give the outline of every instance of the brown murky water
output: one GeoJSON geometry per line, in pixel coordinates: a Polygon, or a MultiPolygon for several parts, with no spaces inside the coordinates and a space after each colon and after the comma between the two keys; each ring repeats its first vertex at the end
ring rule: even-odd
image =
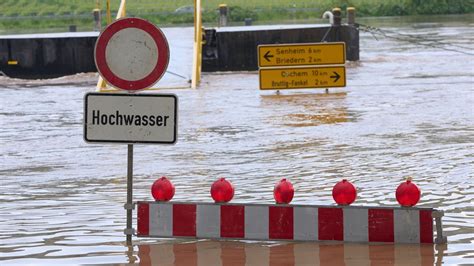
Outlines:
{"type": "MultiPolygon", "coordinates": [[[[370,33],[361,33],[361,62],[348,64],[346,89],[331,89],[328,94],[321,90],[282,91],[278,96],[275,92],[259,92],[257,73],[205,74],[201,89],[162,90],[179,96],[179,142],[174,146],[135,146],[135,200],[152,200],[149,189],[155,178],[166,174],[176,185],[175,200],[211,201],[208,188],[217,177],[226,176],[236,187],[235,202],[272,202],[272,188],[281,177],[291,178],[296,190],[294,203],[315,204],[332,204],[331,187],[343,177],[353,181],[359,190],[357,205],[396,205],[394,190],[406,175],[412,175],[423,192],[420,206],[445,210],[444,229],[449,241],[448,245],[381,245],[297,243],[139,239],[132,248],[124,245],[125,212],[122,208],[126,198],[126,145],[93,145],[84,143],[82,133],[83,94],[94,89],[96,74],[86,74],[46,81],[25,81],[0,78],[0,265],[55,265],[139,263],[143,265],[309,265],[316,264],[349,265],[467,264],[474,262],[474,89],[473,85],[474,31],[472,17],[450,17],[423,24],[418,21],[415,28],[411,22],[371,20],[365,22],[388,30],[430,38],[442,47],[458,49],[464,54],[389,38],[374,39],[370,33]]],[[[174,28],[165,31],[171,43],[172,61],[169,70],[189,77],[192,29],[174,28]]],[[[187,80],[168,74],[159,86],[187,86],[187,80]]]]}

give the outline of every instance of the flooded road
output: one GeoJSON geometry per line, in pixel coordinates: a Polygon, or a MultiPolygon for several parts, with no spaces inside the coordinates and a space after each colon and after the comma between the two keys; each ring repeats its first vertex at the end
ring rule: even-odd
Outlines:
{"type": "MultiPolygon", "coordinates": [[[[419,265],[472,263],[474,259],[474,71],[474,30],[472,18],[457,21],[453,18],[439,23],[412,24],[370,20],[364,23],[376,26],[378,22],[385,30],[433,39],[438,48],[392,38],[375,38],[369,33],[361,33],[361,62],[347,64],[347,88],[321,90],[273,91],[259,92],[257,73],[204,74],[201,89],[165,89],[159,92],[174,93],[179,97],[178,143],[173,146],[139,145],[135,147],[134,200],[152,200],[150,186],[156,178],[166,174],[176,186],[175,200],[212,201],[209,194],[210,184],[222,175],[234,184],[236,191],[233,202],[271,203],[273,186],[283,177],[289,178],[296,188],[293,203],[333,205],[331,190],[335,183],[346,177],[358,187],[358,197],[354,205],[373,205],[396,206],[395,188],[409,174],[423,192],[419,207],[434,207],[445,211],[444,229],[448,239],[448,245],[381,245],[172,240],[138,239],[132,249],[124,245],[126,185],[126,145],[93,145],[84,143],[82,127],[84,93],[95,90],[96,74],[85,74],[49,81],[23,81],[0,78],[0,265],[55,265],[138,263],[142,265],[267,265],[316,264],[347,265],[358,264],[419,265]],[[170,255],[164,260],[160,254],[170,255]]],[[[191,61],[191,29],[174,28],[164,31],[170,41],[172,60],[169,70],[189,77],[191,61]],[[189,42],[185,43],[179,39],[189,34],[189,42]]],[[[188,86],[187,79],[169,75],[157,85],[163,87],[188,86]]]]}

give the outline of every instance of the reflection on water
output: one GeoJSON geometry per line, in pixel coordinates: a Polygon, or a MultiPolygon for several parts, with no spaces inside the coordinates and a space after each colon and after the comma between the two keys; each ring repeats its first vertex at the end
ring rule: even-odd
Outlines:
{"type": "MultiPolygon", "coordinates": [[[[288,94],[282,94],[279,92],[276,94],[261,95],[262,103],[262,107],[271,109],[277,106],[280,108],[285,108],[289,105],[294,112],[283,117],[281,117],[282,125],[297,127],[308,127],[317,126],[323,124],[329,124],[342,123],[355,120],[354,116],[350,117],[349,116],[345,101],[347,93],[345,92],[317,93],[297,93],[293,92],[288,94]]],[[[279,120],[276,116],[273,120],[279,120]]]]}
{"type": "Polygon", "coordinates": [[[199,241],[201,242],[178,243],[146,244],[138,244],[138,251],[128,252],[129,262],[139,261],[139,265],[144,266],[157,265],[161,266],[170,265],[195,266],[214,265],[218,266],[243,265],[256,265],[260,266],[271,265],[387,265],[441,265],[443,254],[442,247],[430,245],[398,245],[376,244],[367,245],[355,244],[328,244],[306,243],[289,243],[285,244],[271,243],[252,243],[216,241],[199,241]],[[442,248],[435,258],[435,249],[442,248]]]}
{"type": "MultiPolygon", "coordinates": [[[[408,175],[413,176],[422,191],[420,206],[445,210],[444,227],[449,243],[444,251],[424,246],[333,245],[224,242],[205,241],[201,242],[175,240],[176,246],[165,240],[138,240],[136,244],[150,244],[149,249],[173,249],[173,261],[181,261],[193,256],[198,259],[215,258],[223,264],[229,257],[239,261],[287,262],[311,260],[341,263],[405,264],[404,254],[413,254],[416,262],[453,264],[470,263],[474,258],[473,244],[474,240],[474,152],[474,98],[472,56],[389,39],[375,40],[369,33],[361,33],[361,61],[347,65],[347,88],[330,90],[328,94],[321,90],[259,92],[257,73],[205,74],[201,89],[162,90],[179,96],[178,144],[171,146],[137,145],[135,149],[134,200],[151,200],[150,187],[153,181],[161,175],[167,175],[176,186],[175,200],[211,201],[209,189],[213,181],[223,175],[237,187],[233,202],[245,203],[250,202],[271,203],[274,184],[283,177],[290,178],[295,188],[294,204],[332,205],[331,186],[345,177],[358,187],[357,205],[396,205],[394,193],[396,186],[408,175]]],[[[83,95],[94,88],[95,74],[83,74],[54,81],[21,81],[0,78],[0,265],[62,265],[124,263],[130,260],[124,242],[123,230],[125,226],[126,149],[125,145],[93,145],[84,143],[82,128],[83,95]]],[[[388,25],[390,29],[412,34],[433,35],[437,40],[474,49],[474,28],[465,20],[449,23],[442,20],[442,27],[415,28],[408,24],[388,25]]],[[[186,72],[189,65],[182,66],[179,62],[186,62],[192,46],[179,41],[180,35],[193,37],[190,29],[173,28],[166,31],[174,36],[176,42],[171,41],[172,58],[176,58],[171,70],[177,73],[186,72]]],[[[131,252],[136,262],[155,257],[154,252],[144,257],[146,246],[131,252]]],[[[168,77],[169,82],[188,82],[168,77]]]]}

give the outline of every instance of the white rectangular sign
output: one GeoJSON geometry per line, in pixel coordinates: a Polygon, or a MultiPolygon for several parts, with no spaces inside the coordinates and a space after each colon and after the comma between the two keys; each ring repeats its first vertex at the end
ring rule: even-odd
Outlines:
{"type": "Polygon", "coordinates": [[[177,140],[177,99],[176,95],[170,94],[130,94],[108,93],[86,93],[85,98],[84,121],[84,137],[87,142],[137,143],[174,144],[177,140]]]}

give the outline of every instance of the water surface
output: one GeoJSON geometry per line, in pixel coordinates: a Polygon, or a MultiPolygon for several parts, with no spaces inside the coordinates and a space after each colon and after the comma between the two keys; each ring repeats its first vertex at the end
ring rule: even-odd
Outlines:
{"type": "MultiPolygon", "coordinates": [[[[413,42],[361,33],[361,62],[347,64],[347,87],[343,89],[281,91],[280,95],[272,91],[259,92],[257,73],[204,74],[200,89],[162,89],[167,93],[176,93],[179,98],[179,140],[175,146],[139,145],[135,147],[134,200],[153,200],[149,190],[153,180],[165,174],[176,186],[175,200],[211,201],[209,194],[210,184],[223,175],[237,187],[234,202],[273,203],[272,190],[275,183],[284,177],[293,181],[296,191],[293,203],[332,205],[331,186],[345,177],[358,187],[357,205],[397,206],[393,191],[409,174],[424,193],[418,206],[445,210],[444,229],[449,241],[448,245],[378,245],[196,241],[139,239],[131,249],[124,245],[126,182],[126,145],[87,145],[82,137],[83,95],[94,89],[97,74],[84,74],[47,81],[25,81],[0,78],[0,264],[37,265],[100,264],[138,262],[147,265],[160,260],[159,254],[174,254],[161,261],[183,265],[227,265],[232,264],[265,265],[279,263],[327,263],[342,265],[381,263],[395,264],[472,263],[474,259],[474,173],[474,122],[473,51],[474,31],[472,19],[455,20],[452,16],[448,21],[408,23],[388,23],[384,20],[371,20],[372,25],[380,25],[387,31],[429,38],[434,46],[422,46],[413,42]]],[[[192,31],[188,28],[172,28],[165,31],[171,43],[172,60],[169,70],[185,77],[167,74],[158,87],[181,87],[189,85],[192,31]]]]}

